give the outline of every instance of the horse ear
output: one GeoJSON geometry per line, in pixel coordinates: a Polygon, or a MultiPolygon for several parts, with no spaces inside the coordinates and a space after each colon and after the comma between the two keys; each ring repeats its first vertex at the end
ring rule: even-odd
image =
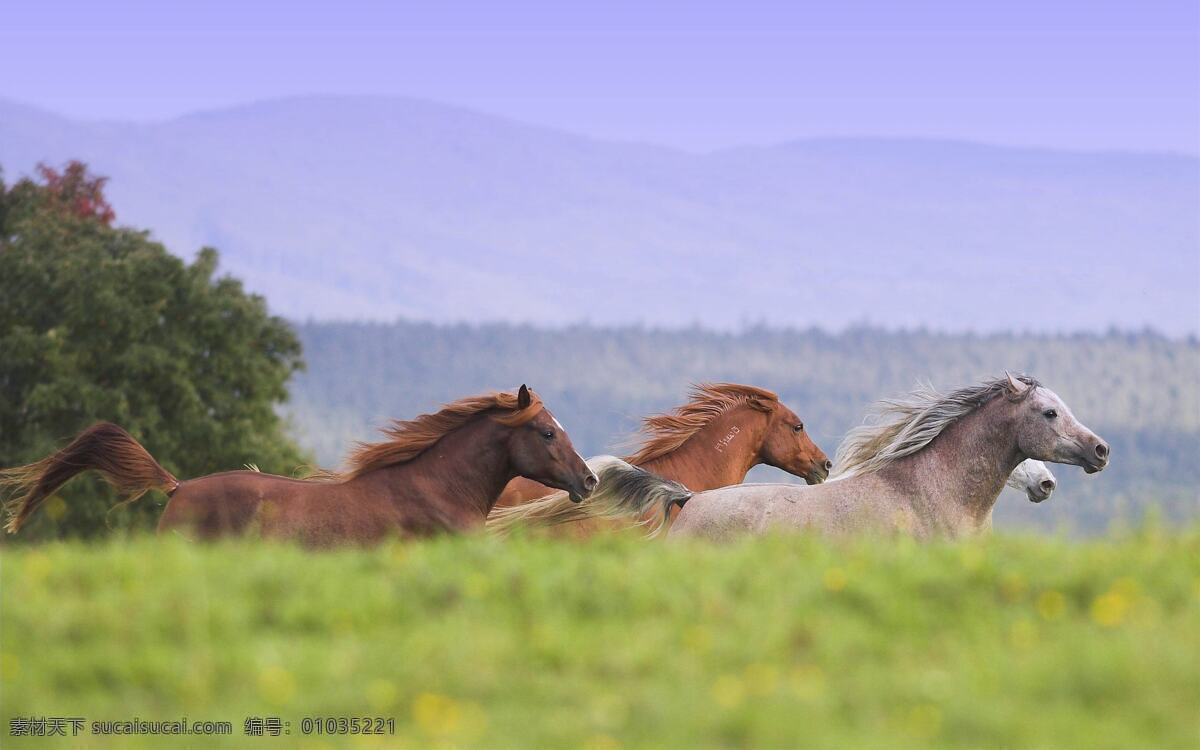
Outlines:
{"type": "Polygon", "coordinates": [[[1020,395],[1026,391],[1029,387],[1029,385],[1015,378],[1010,372],[1006,370],[1005,373],[1007,380],[1007,384],[1010,390],[1016,395],[1020,395]]]}
{"type": "Polygon", "coordinates": [[[521,410],[528,408],[531,404],[532,400],[530,392],[526,384],[521,384],[518,394],[517,405],[518,409],[521,410]]]}

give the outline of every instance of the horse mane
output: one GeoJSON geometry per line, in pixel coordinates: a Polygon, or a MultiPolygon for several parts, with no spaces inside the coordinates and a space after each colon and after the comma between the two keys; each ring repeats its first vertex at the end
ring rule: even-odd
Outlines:
{"type": "Polygon", "coordinates": [[[410,461],[432,446],[447,434],[463,426],[475,417],[491,410],[501,411],[490,418],[508,426],[516,426],[527,423],[543,410],[544,406],[539,396],[530,389],[531,402],[525,409],[518,409],[518,395],[505,392],[496,392],[463,398],[447,404],[435,413],[422,415],[410,420],[394,420],[382,430],[387,440],[371,443],[359,442],[348,457],[345,469],[338,472],[318,470],[305,478],[318,481],[342,481],[354,478],[378,469],[410,461]]]}
{"type": "Polygon", "coordinates": [[[928,445],[951,424],[1001,395],[1013,401],[1023,401],[1040,385],[1036,379],[1023,375],[1016,378],[1030,387],[1019,394],[1013,394],[1006,377],[990,379],[976,385],[964,387],[943,395],[930,384],[920,384],[905,397],[878,401],[869,411],[864,424],[850,431],[836,450],[833,478],[844,478],[851,475],[877,472],[895,460],[917,453],[928,445]]]}
{"type": "Polygon", "coordinates": [[[773,392],[753,386],[729,383],[703,383],[692,385],[688,402],[668,413],[653,415],[643,418],[640,430],[642,437],[640,446],[635,454],[626,458],[629,463],[637,465],[659,458],[676,450],[701,429],[731,408],[744,404],[758,411],[769,413],[778,401],[778,396],[773,392]]]}

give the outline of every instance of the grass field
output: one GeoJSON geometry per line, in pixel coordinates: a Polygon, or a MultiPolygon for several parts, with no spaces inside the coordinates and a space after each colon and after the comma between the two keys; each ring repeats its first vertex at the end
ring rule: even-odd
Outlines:
{"type": "Polygon", "coordinates": [[[463,538],[316,554],[285,546],[249,544],[197,546],[177,540],[132,539],[93,545],[8,546],[0,551],[3,747],[199,747],[606,748],[809,747],[842,748],[1196,748],[1200,738],[1200,530],[1145,530],[1125,536],[1084,542],[1024,537],[922,546],[903,540],[832,545],[808,538],[776,538],[721,547],[649,543],[626,537],[575,543],[538,539],[463,538]],[[94,737],[70,740],[8,737],[13,717],[173,720],[186,715],[188,721],[230,721],[234,734],[227,738],[94,737]],[[302,718],[314,716],[381,716],[395,719],[394,737],[322,737],[302,734],[302,718]],[[243,737],[246,717],[280,717],[292,732],[286,737],[243,737]]]}

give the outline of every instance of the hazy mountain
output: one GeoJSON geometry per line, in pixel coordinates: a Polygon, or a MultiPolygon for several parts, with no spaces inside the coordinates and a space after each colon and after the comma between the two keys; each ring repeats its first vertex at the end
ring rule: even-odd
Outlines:
{"type": "Polygon", "coordinates": [[[1198,331],[1200,314],[1200,159],[1182,155],[1065,152],[913,140],[815,140],[697,155],[664,148],[598,141],[442,105],[392,98],[325,97],[284,100],[198,114],[159,124],[78,123],[10,102],[0,102],[0,161],[10,182],[42,159],[55,164],[77,156],[112,178],[110,192],[121,222],[149,228],[174,251],[187,256],[206,243],[222,250],[225,267],[268,296],[274,310],[292,317],[566,322],[737,325],[750,321],[838,326],[857,321],[945,328],[1069,330],[1150,325],[1170,333],[1198,331]]]}

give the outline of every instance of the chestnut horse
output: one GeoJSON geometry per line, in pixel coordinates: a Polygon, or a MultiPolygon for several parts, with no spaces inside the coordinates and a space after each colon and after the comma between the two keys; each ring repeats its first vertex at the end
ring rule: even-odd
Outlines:
{"type": "MultiPolygon", "coordinates": [[[[642,423],[643,445],[625,461],[697,492],[741,483],[751,468],[764,463],[805,479],[808,484],[817,484],[825,480],[833,464],[810,438],[801,419],[771,391],[747,385],[718,383],[694,385],[688,403],[669,413],[647,416],[642,423]]],[[[598,520],[616,510],[590,501],[580,507],[561,494],[548,494],[549,488],[526,479],[516,479],[506,488],[489,520],[489,527],[501,532],[522,525],[552,526],[571,522],[573,532],[583,536],[605,526],[598,520]]],[[[672,518],[679,505],[670,509],[672,518]]]]}
{"type": "Polygon", "coordinates": [[[504,486],[516,476],[526,476],[567,491],[577,501],[592,492],[598,480],[573,447],[569,437],[535,394],[522,384],[517,394],[495,393],[461,399],[410,421],[398,421],[386,430],[387,441],[361,445],[351,454],[347,470],[302,480],[246,471],[220,473],[181,482],[164,469],[133,437],[116,425],[102,422],[84,431],[67,447],[37,463],[0,472],[0,485],[13,493],[7,530],[14,534],[45,499],[76,474],[94,469],[132,500],[154,488],[171,496],[158,527],[159,533],[176,530],[206,539],[239,534],[298,541],[310,546],[376,542],[390,535],[426,535],[442,531],[460,531],[481,526],[504,486]]]}

